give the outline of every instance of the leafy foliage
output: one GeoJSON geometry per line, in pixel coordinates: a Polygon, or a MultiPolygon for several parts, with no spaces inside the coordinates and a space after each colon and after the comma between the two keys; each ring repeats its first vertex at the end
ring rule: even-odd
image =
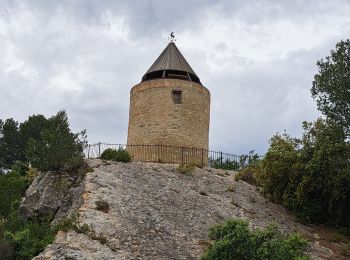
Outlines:
{"type": "Polygon", "coordinates": [[[350,39],[336,43],[336,49],[331,51],[331,55],[317,62],[318,70],[318,74],[315,75],[311,92],[314,99],[316,99],[319,110],[331,119],[342,124],[350,135],[350,39]]]}
{"type": "Polygon", "coordinates": [[[208,161],[209,166],[217,169],[234,170],[238,170],[239,168],[240,167],[238,162],[236,161],[231,161],[228,159],[225,160],[220,157],[216,159],[210,158],[209,159],[209,163],[208,161]]]}
{"type": "Polygon", "coordinates": [[[259,160],[259,155],[255,153],[254,154],[254,149],[247,154],[238,156],[233,160],[227,159],[225,160],[223,155],[215,159],[215,158],[210,157],[208,162],[209,166],[215,168],[219,169],[232,170],[237,170],[245,168],[254,164],[258,162],[259,160]]]}
{"type": "Polygon", "coordinates": [[[43,250],[48,244],[52,243],[54,239],[55,233],[48,220],[42,219],[26,220],[21,218],[15,210],[5,224],[5,231],[2,236],[13,246],[14,250],[14,254],[8,259],[31,259],[43,250]]]}
{"type": "Polygon", "coordinates": [[[85,132],[75,134],[70,131],[67,115],[64,111],[60,111],[58,114],[48,119],[41,115],[36,115],[31,117],[25,122],[20,124],[12,119],[8,119],[4,121],[0,120],[0,259],[30,259],[36,255],[44,249],[46,245],[52,242],[57,231],[57,227],[51,227],[49,219],[35,219],[27,220],[18,215],[18,209],[20,200],[30,183],[38,173],[38,169],[42,171],[51,170],[60,170],[66,168],[73,168],[82,166],[83,162],[83,147],[85,144],[85,132]],[[35,167],[28,167],[29,163],[35,167]]]}
{"type": "Polygon", "coordinates": [[[72,133],[70,129],[67,115],[65,111],[60,111],[54,116],[48,119],[45,127],[41,132],[39,139],[30,138],[28,142],[28,148],[26,151],[27,157],[32,166],[42,171],[46,171],[51,170],[56,171],[65,168],[77,168],[83,163],[83,148],[86,143],[85,138],[85,131],[76,134],[72,133]]]}
{"type": "Polygon", "coordinates": [[[304,253],[307,247],[307,241],[303,239],[298,235],[293,235],[285,236],[278,230],[276,226],[272,225],[265,229],[261,229],[251,230],[248,226],[248,222],[241,220],[236,220],[229,220],[222,224],[217,225],[211,228],[209,232],[209,238],[213,241],[213,245],[210,247],[202,258],[204,260],[218,259],[227,260],[233,259],[252,260],[257,259],[261,260],[268,259],[309,259],[304,253]]]}
{"type": "Polygon", "coordinates": [[[293,208],[294,193],[296,189],[296,185],[300,182],[304,167],[302,161],[299,149],[298,148],[300,144],[300,140],[292,138],[286,134],[281,135],[277,134],[270,139],[270,146],[264,158],[260,164],[260,172],[256,174],[257,183],[263,187],[266,194],[275,202],[281,203],[289,209],[293,208]]]}
{"type": "Polygon", "coordinates": [[[350,162],[349,158],[350,152],[350,144],[346,141],[346,137],[342,126],[331,120],[318,119],[315,123],[303,123],[304,133],[302,139],[298,139],[292,138],[287,135],[275,135],[271,140],[271,144],[266,155],[260,164],[260,170],[256,175],[257,183],[262,186],[265,193],[274,201],[282,204],[286,207],[294,211],[303,219],[310,222],[323,223],[335,225],[350,226],[350,220],[348,217],[350,213],[350,162]]]}
{"type": "Polygon", "coordinates": [[[1,259],[31,259],[45,248],[47,244],[51,243],[54,239],[55,231],[51,228],[48,220],[42,219],[25,220],[18,215],[18,208],[21,197],[24,193],[30,183],[27,176],[20,172],[20,167],[13,167],[12,171],[6,174],[0,175],[0,253],[1,259]]]}
{"type": "Polygon", "coordinates": [[[20,161],[26,164],[30,163],[36,168],[43,171],[52,170],[58,170],[67,167],[73,168],[81,165],[83,157],[83,148],[86,143],[86,138],[85,131],[75,134],[71,132],[66,112],[62,110],[54,116],[48,119],[41,115],[35,115],[28,118],[28,120],[20,124],[12,119],[8,119],[3,122],[0,119],[0,169],[9,169],[16,161],[20,161]]]}
{"type": "Polygon", "coordinates": [[[24,160],[24,153],[21,144],[20,136],[18,126],[18,122],[12,119],[8,119],[4,121],[0,121],[0,168],[9,169],[15,161],[20,160],[24,160]]]}
{"type": "Polygon", "coordinates": [[[117,150],[109,148],[108,147],[101,155],[101,159],[107,160],[111,160],[121,162],[129,162],[131,161],[131,157],[127,150],[125,149],[120,148],[117,150]]]}
{"type": "Polygon", "coordinates": [[[7,218],[10,213],[11,213],[12,209],[12,203],[20,200],[25,191],[28,187],[30,183],[26,177],[15,171],[12,171],[11,173],[0,175],[0,219],[7,218]]]}

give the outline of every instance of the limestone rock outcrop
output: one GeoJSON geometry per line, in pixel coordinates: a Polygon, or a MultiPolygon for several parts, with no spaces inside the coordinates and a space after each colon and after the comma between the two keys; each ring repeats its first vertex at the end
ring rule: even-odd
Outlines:
{"type": "Polygon", "coordinates": [[[84,189],[84,184],[83,182],[85,174],[82,172],[73,171],[71,172],[51,172],[39,173],[39,174],[27,190],[24,197],[21,202],[19,209],[20,215],[26,218],[31,218],[39,216],[46,216],[56,222],[61,220],[75,211],[80,207],[83,201],[81,195],[84,189]]]}
{"type": "MultiPolygon", "coordinates": [[[[53,244],[48,246],[35,260],[55,259],[199,259],[208,244],[208,231],[211,226],[231,218],[243,218],[249,221],[252,227],[264,227],[274,221],[284,233],[299,232],[314,237],[312,229],[297,222],[292,215],[280,206],[267,201],[254,187],[242,181],[234,181],[235,172],[205,168],[196,168],[193,173],[183,174],[176,171],[176,165],[149,163],[108,163],[97,160],[90,160],[89,164],[95,170],[86,174],[82,196],[83,202],[77,211],[77,225],[88,227],[89,232],[82,232],[71,230],[67,232],[59,231],[53,244]],[[97,210],[95,202],[99,200],[106,201],[109,205],[108,212],[97,210]]],[[[331,250],[321,245],[316,240],[310,244],[309,253],[313,259],[323,259],[331,255],[331,250]]],[[[36,187],[35,190],[43,190],[45,194],[45,187],[36,187]]],[[[35,186],[46,183],[41,179],[35,186]]],[[[35,194],[28,191],[28,195],[35,194]]]]}

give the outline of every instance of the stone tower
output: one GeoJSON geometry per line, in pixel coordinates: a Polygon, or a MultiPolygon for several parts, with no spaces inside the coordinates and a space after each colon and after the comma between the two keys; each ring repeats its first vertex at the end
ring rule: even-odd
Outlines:
{"type": "Polygon", "coordinates": [[[192,162],[196,163],[204,159],[204,163],[207,163],[207,157],[210,113],[210,92],[201,83],[199,78],[190,66],[178,49],[172,40],[141,79],[141,82],[133,87],[130,92],[130,104],[128,134],[128,149],[135,160],[144,161],[157,161],[179,163],[183,162],[185,157],[187,163],[192,162]],[[144,145],[148,145],[150,150],[145,152],[144,145]],[[187,150],[184,156],[183,148],[196,148],[187,150]],[[142,148],[136,148],[142,144],[142,148]]]}

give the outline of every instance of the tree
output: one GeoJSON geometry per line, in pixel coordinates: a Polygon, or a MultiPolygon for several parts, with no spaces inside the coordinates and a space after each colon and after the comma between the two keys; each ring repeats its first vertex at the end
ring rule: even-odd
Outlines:
{"type": "Polygon", "coordinates": [[[336,121],[341,123],[349,135],[350,133],[350,39],[336,43],[336,49],[331,51],[331,55],[318,61],[317,60],[318,72],[314,77],[313,85],[311,91],[313,97],[317,102],[318,109],[326,116],[336,121]]]}
{"type": "Polygon", "coordinates": [[[4,168],[9,169],[15,161],[24,159],[24,152],[21,148],[20,141],[20,136],[18,126],[18,122],[11,118],[5,121],[0,123],[0,168],[4,168]]]}
{"type": "Polygon", "coordinates": [[[48,119],[47,119],[42,115],[35,115],[31,116],[24,122],[19,125],[20,136],[21,140],[21,145],[24,152],[26,150],[28,145],[28,141],[32,138],[33,139],[38,140],[41,138],[41,134],[44,129],[48,126],[48,119]]]}
{"type": "Polygon", "coordinates": [[[86,143],[86,138],[85,131],[78,133],[72,133],[70,129],[67,115],[65,111],[60,111],[54,116],[48,119],[46,127],[42,130],[38,139],[30,138],[28,142],[28,148],[26,152],[27,157],[32,166],[42,171],[46,171],[51,170],[56,171],[66,167],[71,167],[80,166],[83,160],[83,149],[86,143]]]}

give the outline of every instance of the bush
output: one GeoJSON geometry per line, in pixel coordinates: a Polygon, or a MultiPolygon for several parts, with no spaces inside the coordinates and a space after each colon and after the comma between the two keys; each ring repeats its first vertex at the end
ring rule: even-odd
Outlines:
{"type": "Polygon", "coordinates": [[[131,161],[131,157],[127,150],[125,149],[120,148],[117,150],[109,148],[108,147],[101,155],[101,159],[107,160],[111,160],[121,162],[129,162],[131,161]]]}
{"type": "Polygon", "coordinates": [[[95,202],[96,208],[97,210],[102,211],[106,213],[109,211],[109,206],[108,202],[107,202],[103,200],[99,200],[95,202]]]}
{"type": "Polygon", "coordinates": [[[192,172],[194,171],[196,167],[195,164],[180,164],[176,169],[176,171],[183,174],[187,174],[192,172]]]}
{"type": "Polygon", "coordinates": [[[301,140],[292,138],[286,134],[281,135],[277,134],[270,139],[270,146],[264,158],[260,164],[260,171],[256,173],[256,179],[259,185],[263,187],[264,193],[273,201],[282,204],[291,210],[296,207],[296,198],[295,194],[296,188],[302,177],[304,166],[299,148],[301,140]]]}
{"type": "Polygon", "coordinates": [[[282,259],[309,259],[305,254],[305,250],[307,249],[307,241],[303,239],[297,234],[285,236],[278,230],[276,226],[272,225],[265,229],[261,229],[251,230],[248,226],[248,222],[241,220],[229,220],[224,223],[214,226],[209,231],[209,238],[213,241],[213,245],[207,250],[201,260],[224,259],[222,260],[239,259],[255,260],[282,259]]]}
{"type": "Polygon", "coordinates": [[[22,176],[26,176],[27,172],[29,169],[29,168],[27,164],[20,161],[16,161],[12,166],[11,169],[12,171],[17,173],[21,175],[22,176]]]}
{"type": "Polygon", "coordinates": [[[0,175],[0,259],[30,259],[36,255],[44,249],[46,245],[52,242],[54,238],[55,232],[50,226],[49,221],[44,219],[42,220],[38,219],[26,220],[22,218],[18,215],[18,207],[22,196],[29,185],[30,181],[27,176],[22,176],[21,167],[12,167],[20,172],[14,170],[4,175],[0,175]]]}
{"type": "Polygon", "coordinates": [[[104,150],[101,155],[100,158],[104,160],[114,160],[117,156],[117,150],[111,148],[107,148],[109,149],[104,150]]]}
{"type": "Polygon", "coordinates": [[[220,158],[215,159],[209,158],[209,163],[208,161],[209,166],[217,169],[234,170],[238,170],[240,166],[239,167],[239,163],[235,161],[223,160],[220,158]]]}
{"type": "Polygon", "coordinates": [[[16,170],[11,172],[4,175],[0,175],[0,220],[3,218],[7,218],[13,209],[12,210],[12,205],[14,201],[19,201],[26,190],[30,184],[28,177],[20,175],[16,170]]]}
{"type": "Polygon", "coordinates": [[[282,204],[289,209],[294,210],[301,219],[309,222],[318,223],[324,223],[339,226],[350,227],[350,192],[350,145],[346,138],[343,127],[330,120],[318,119],[315,123],[303,123],[304,133],[302,139],[295,139],[291,138],[287,135],[276,135],[271,140],[271,144],[265,156],[260,165],[260,170],[256,175],[258,184],[262,186],[265,193],[268,196],[274,201],[282,204]]]}
{"type": "Polygon", "coordinates": [[[240,170],[239,171],[235,176],[235,180],[238,181],[238,180],[242,180],[250,184],[255,186],[257,185],[256,180],[255,174],[259,171],[259,167],[257,164],[253,166],[249,166],[240,170]]]}
{"type": "Polygon", "coordinates": [[[55,234],[54,229],[50,226],[50,222],[47,220],[34,219],[32,220],[25,220],[18,216],[17,212],[13,212],[11,217],[5,225],[6,226],[6,230],[2,236],[12,245],[14,249],[14,253],[11,259],[31,259],[39,253],[43,251],[46,246],[54,241],[55,234]]]}
{"type": "Polygon", "coordinates": [[[236,158],[236,160],[231,161],[228,159],[224,160],[222,156],[216,159],[214,159],[210,157],[209,160],[208,165],[211,167],[219,169],[232,170],[236,171],[237,170],[243,169],[250,166],[254,165],[259,162],[259,155],[254,153],[254,150],[253,150],[249,152],[249,154],[244,155],[240,155],[240,156],[236,158]]]}

